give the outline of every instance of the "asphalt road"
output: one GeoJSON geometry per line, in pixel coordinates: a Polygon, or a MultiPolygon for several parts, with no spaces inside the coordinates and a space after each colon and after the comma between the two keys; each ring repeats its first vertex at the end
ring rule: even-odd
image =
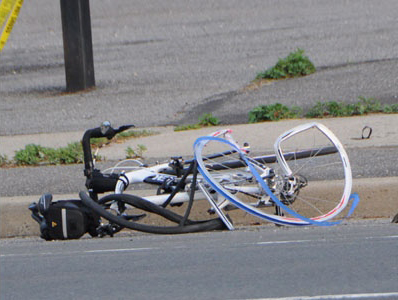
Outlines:
{"type": "Polygon", "coordinates": [[[349,295],[349,299],[394,299],[398,298],[397,280],[398,262],[397,249],[397,225],[383,221],[373,222],[353,221],[345,225],[329,228],[310,227],[300,228],[279,228],[272,225],[228,232],[220,232],[167,236],[133,234],[119,238],[87,239],[64,242],[45,242],[38,239],[0,239],[1,293],[2,299],[146,299],[260,299],[274,297],[312,296],[312,299],[343,299],[343,295],[349,295]],[[314,296],[330,295],[324,298],[314,296]]]}
{"type": "Polygon", "coordinates": [[[338,101],[357,102],[359,96],[374,97],[385,103],[397,103],[397,81],[398,1],[386,0],[285,1],[258,0],[191,1],[181,0],[165,1],[97,0],[91,2],[91,13],[96,89],[85,93],[65,94],[62,34],[59,2],[37,1],[25,3],[8,42],[0,57],[0,103],[1,135],[86,130],[108,119],[117,124],[133,123],[140,126],[186,123],[196,123],[201,114],[211,112],[226,124],[247,122],[249,110],[260,104],[282,103],[307,107],[319,101],[338,101]],[[275,65],[278,60],[298,48],[303,48],[319,71],[308,77],[283,81],[250,92],[241,90],[254,79],[257,73],[275,65]]]}

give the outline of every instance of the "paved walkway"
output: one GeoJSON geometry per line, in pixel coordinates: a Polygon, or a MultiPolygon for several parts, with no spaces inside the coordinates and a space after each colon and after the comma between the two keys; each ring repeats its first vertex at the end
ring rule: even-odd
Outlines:
{"type": "MultiPolygon", "coordinates": [[[[398,146],[398,114],[373,114],[373,115],[344,118],[310,119],[300,119],[239,125],[222,125],[215,127],[209,127],[196,130],[181,131],[175,132],[173,126],[136,128],[139,130],[149,130],[159,134],[150,136],[130,139],[122,143],[113,143],[102,149],[100,153],[109,160],[119,160],[126,156],[125,150],[129,146],[133,148],[140,144],[145,145],[147,149],[144,153],[144,158],[161,158],[179,155],[187,156],[192,155],[192,146],[196,138],[210,133],[220,128],[231,128],[236,141],[248,141],[253,149],[272,150],[273,143],[277,137],[285,131],[295,126],[308,122],[319,122],[331,129],[347,148],[358,148],[392,146],[398,146]],[[362,129],[366,126],[372,127],[372,134],[370,139],[361,139],[362,129]]],[[[84,131],[77,132],[66,132],[28,135],[0,136],[0,154],[6,155],[11,159],[14,155],[16,150],[23,149],[26,145],[31,143],[54,148],[65,146],[70,143],[80,141],[84,131]]]]}

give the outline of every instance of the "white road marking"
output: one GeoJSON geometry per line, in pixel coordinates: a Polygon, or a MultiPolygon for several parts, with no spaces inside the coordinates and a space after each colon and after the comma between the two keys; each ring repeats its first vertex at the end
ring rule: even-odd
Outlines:
{"type": "Polygon", "coordinates": [[[386,298],[397,299],[398,295],[398,292],[393,292],[391,293],[369,293],[353,294],[331,295],[309,296],[292,297],[272,298],[265,298],[245,299],[246,300],[313,300],[336,299],[381,299],[386,298]]]}
{"type": "Polygon", "coordinates": [[[10,254],[0,254],[0,257],[19,257],[40,256],[61,255],[66,255],[86,253],[101,253],[122,252],[126,252],[145,251],[154,250],[160,248],[153,247],[151,248],[134,248],[116,249],[112,249],[90,250],[80,251],[58,252],[50,252],[32,253],[10,254]]]}
{"type": "Polygon", "coordinates": [[[137,251],[152,250],[157,248],[127,248],[125,249],[112,249],[96,250],[92,250],[82,251],[85,253],[97,253],[114,252],[130,252],[137,251]]]}
{"type": "Polygon", "coordinates": [[[278,244],[282,244],[299,243],[310,242],[314,240],[292,240],[290,241],[276,241],[262,242],[254,243],[257,245],[267,245],[278,244]]]}

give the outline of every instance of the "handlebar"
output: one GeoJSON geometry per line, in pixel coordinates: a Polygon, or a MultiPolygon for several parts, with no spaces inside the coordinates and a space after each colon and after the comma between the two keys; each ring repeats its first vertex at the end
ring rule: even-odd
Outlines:
{"type": "Polygon", "coordinates": [[[94,165],[93,160],[90,139],[93,138],[100,138],[104,137],[110,140],[117,134],[135,126],[133,125],[123,125],[116,129],[111,127],[111,123],[109,121],[105,121],[98,127],[91,129],[86,130],[83,136],[82,141],[85,168],[84,173],[86,177],[89,177],[94,169],[94,165]]]}

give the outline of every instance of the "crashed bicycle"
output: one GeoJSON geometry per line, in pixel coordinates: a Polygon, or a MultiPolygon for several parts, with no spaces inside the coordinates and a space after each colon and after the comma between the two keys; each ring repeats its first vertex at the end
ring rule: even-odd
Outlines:
{"type": "MultiPolygon", "coordinates": [[[[137,160],[123,160],[111,168],[103,171],[96,169],[91,150],[90,139],[94,137],[106,137],[110,139],[120,132],[129,129],[131,125],[123,126],[117,129],[112,128],[109,122],[104,122],[101,127],[87,130],[82,141],[84,153],[86,184],[88,192],[80,192],[79,197],[83,206],[95,214],[96,223],[91,228],[91,235],[98,236],[112,235],[126,228],[145,232],[169,234],[225,229],[234,230],[233,221],[229,213],[238,208],[254,216],[280,225],[297,226],[312,225],[327,226],[339,224],[344,218],[352,213],[359,201],[358,194],[351,194],[352,184],[352,175],[348,156],[342,144],[332,132],[320,123],[309,123],[298,126],[280,135],[274,143],[274,153],[265,155],[251,149],[247,143],[241,146],[234,139],[230,129],[219,130],[207,136],[199,137],[193,145],[194,158],[184,159],[180,156],[173,157],[167,162],[147,165],[137,160]],[[219,217],[203,220],[193,220],[189,218],[194,201],[207,200],[210,208],[206,211],[219,217]],[[149,224],[144,221],[151,214],[159,215],[175,224],[171,226],[149,224]],[[143,183],[157,187],[152,195],[136,196],[137,187],[143,183]],[[185,212],[181,214],[174,213],[173,208],[187,203],[185,212]],[[106,193],[102,198],[98,196],[106,193]]],[[[43,224],[45,211],[50,207],[50,195],[43,195],[38,204],[31,206],[32,214],[37,221],[43,224]]]]}

